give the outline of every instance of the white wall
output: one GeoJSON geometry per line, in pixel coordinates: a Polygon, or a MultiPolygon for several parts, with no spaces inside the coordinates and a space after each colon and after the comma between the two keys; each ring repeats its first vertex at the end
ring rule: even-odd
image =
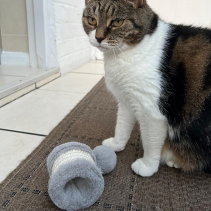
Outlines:
{"type": "Polygon", "coordinates": [[[177,24],[184,24],[198,26],[210,27],[211,29],[211,0],[147,0],[148,3],[155,12],[160,15],[161,18],[169,22],[177,24]]]}
{"type": "MultiPolygon", "coordinates": [[[[33,31],[33,27],[31,21],[33,22],[33,20],[31,20],[28,16],[29,29],[29,34],[31,34],[35,33],[35,43],[33,44],[34,41],[33,36],[30,36],[30,54],[32,54],[36,53],[35,60],[37,59],[38,67],[41,68],[45,69],[58,68],[59,66],[58,58],[57,53],[57,46],[56,31],[55,18],[54,5],[52,0],[33,0],[34,12],[34,33],[33,31]]],[[[31,12],[30,7],[29,1],[31,1],[32,0],[28,0],[28,15],[29,17],[31,12]]]]}
{"type": "Polygon", "coordinates": [[[59,62],[62,74],[66,73],[87,62],[91,59],[91,47],[89,43],[88,38],[83,29],[82,24],[82,13],[85,6],[85,0],[54,0],[55,18],[56,32],[57,46],[58,62],[59,62]]]}

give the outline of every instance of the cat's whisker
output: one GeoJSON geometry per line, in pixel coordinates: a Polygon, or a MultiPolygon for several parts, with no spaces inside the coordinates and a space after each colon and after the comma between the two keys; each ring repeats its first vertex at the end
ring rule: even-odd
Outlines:
{"type": "Polygon", "coordinates": [[[90,46],[90,43],[86,41],[84,41],[80,43],[80,46],[86,46],[84,45],[90,46]]]}
{"type": "Polygon", "coordinates": [[[125,55],[123,51],[122,51],[118,45],[116,45],[117,48],[123,56],[125,55]]]}
{"type": "Polygon", "coordinates": [[[81,41],[80,45],[88,45],[86,46],[90,45],[90,41],[88,39],[86,40],[81,41]]]}
{"type": "Polygon", "coordinates": [[[115,51],[115,48],[113,46],[112,48],[114,55],[115,61],[117,58],[115,51]]]}
{"type": "Polygon", "coordinates": [[[116,46],[121,53],[123,53],[120,47],[118,45],[116,46]]]}
{"type": "Polygon", "coordinates": [[[112,48],[113,56],[115,59],[115,55],[113,47],[112,48]]]}
{"type": "Polygon", "coordinates": [[[116,48],[114,48],[114,50],[116,54],[116,58],[117,60],[117,55],[119,55],[116,48]]]}

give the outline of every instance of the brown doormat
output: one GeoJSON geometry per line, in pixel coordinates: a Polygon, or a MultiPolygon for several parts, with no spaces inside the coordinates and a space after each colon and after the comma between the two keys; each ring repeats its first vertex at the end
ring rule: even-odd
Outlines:
{"type": "MultiPolygon", "coordinates": [[[[0,210],[23,211],[53,211],[60,210],[51,201],[47,193],[48,175],[46,165],[46,159],[48,155],[56,146],[66,142],[73,141],[83,142],[93,148],[99,145],[105,139],[113,136],[115,127],[117,108],[116,103],[112,96],[107,92],[103,79],[79,104],[50,134],[32,154],[24,161],[20,165],[17,169],[12,172],[0,186],[0,210]]],[[[195,211],[211,210],[211,176],[204,173],[196,173],[191,175],[183,173],[179,170],[174,169],[164,166],[160,167],[159,172],[150,178],[143,178],[133,173],[131,169],[131,164],[138,158],[142,156],[143,152],[140,141],[138,126],[137,125],[133,132],[130,140],[126,148],[123,152],[118,153],[118,162],[115,170],[111,173],[105,176],[105,189],[103,194],[99,200],[91,207],[86,210],[115,210],[122,211],[126,210],[139,211],[164,210],[168,211],[172,210],[182,211],[197,210],[195,211]]]]}

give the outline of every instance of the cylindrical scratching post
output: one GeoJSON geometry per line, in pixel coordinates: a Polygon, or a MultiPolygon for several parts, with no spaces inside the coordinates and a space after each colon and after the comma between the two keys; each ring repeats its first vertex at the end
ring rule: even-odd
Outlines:
{"type": "Polygon", "coordinates": [[[50,197],[55,204],[61,209],[69,211],[73,211],[86,208],[92,205],[96,202],[103,192],[104,188],[104,181],[102,173],[108,173],[113,170],[116,164],[116,155],[110,148],[103,146],[97,147],[92,151],[87,145],[75,142],[70,142],[57,147],[52,151],[48,157],[47,162],[48,171],[50,176],[48,192],[50,197]],[[102,160],[100,158],[102,154],[102,160]]]}

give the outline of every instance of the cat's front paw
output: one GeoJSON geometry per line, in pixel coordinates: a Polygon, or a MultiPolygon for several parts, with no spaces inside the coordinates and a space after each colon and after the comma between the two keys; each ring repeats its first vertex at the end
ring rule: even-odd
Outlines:
{"type": "Polygon", "coordinates": [[[105,140],[102,142],[102,145],[108,146],[109,147],[115,151],[115,152],[119,152],[123,150],[124,150],[125,146],[123,146],[119,143],[114,141],[116,140],[114,138],[110,138],[105,140]]]}
{"type": "Polygon", "coordinates": [[[158,171],[158,167],[156,166],[150,166],[145,164],[147,163],[144,163],[143,159],[137,159],[132,165],[131,167],[134,172],[139,175],[143,177],[149,177],[153,175],[154,173],[158,171]]]}

